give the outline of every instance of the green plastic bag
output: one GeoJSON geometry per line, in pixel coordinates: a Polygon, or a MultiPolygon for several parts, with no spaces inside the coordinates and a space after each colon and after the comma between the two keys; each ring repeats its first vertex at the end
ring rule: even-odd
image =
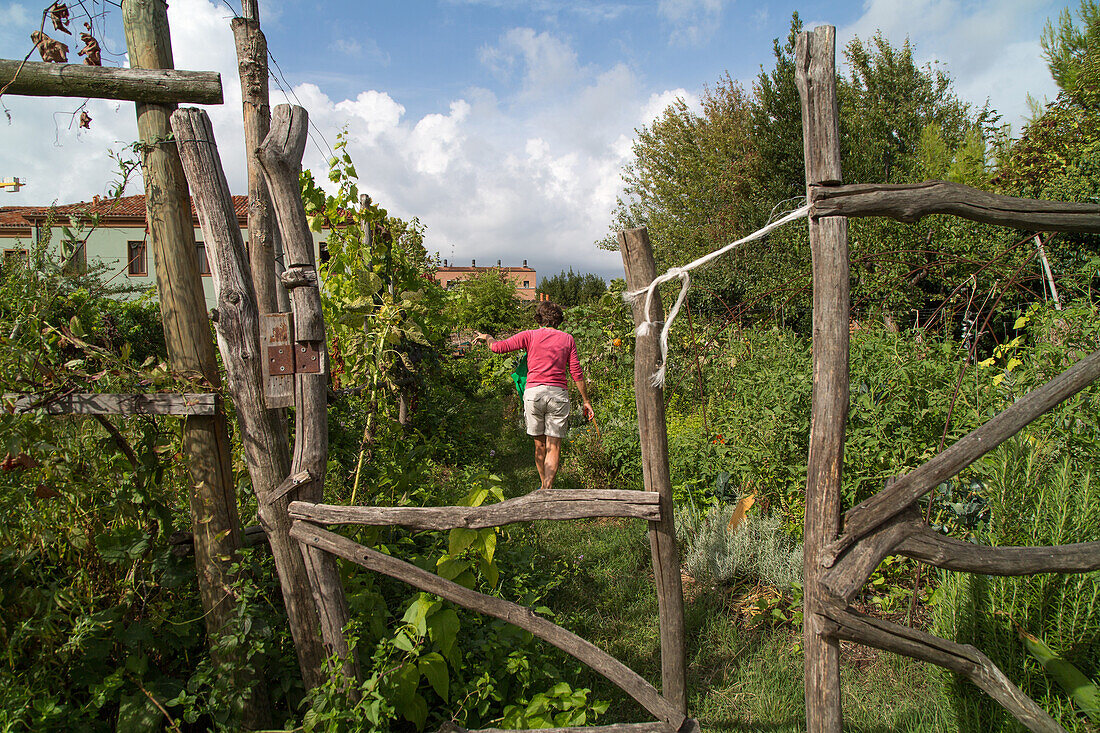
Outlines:
{"type": "Polygon", "coordinates": [[[510,376],[517,391],[521,398],[524,393],[527,380],[528,370],[527,355],[525,352],[516,363],[514,370],[510,376]]]}

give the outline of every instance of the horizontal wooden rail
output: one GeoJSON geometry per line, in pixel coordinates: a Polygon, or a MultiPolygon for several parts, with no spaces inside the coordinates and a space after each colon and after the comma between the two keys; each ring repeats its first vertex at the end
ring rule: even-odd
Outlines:
{"type": "Polygon", "coordinates": [[[223,104],[223,97],[220,74],[212,71],[193,71],[166,69],[135,69],[35,62],[0,59],[0,88],[11,81],[5,93],[26,96],[39,96],[114,99],[148,103],[178,103],[223,104]]]}
{"type": "MultiPolygon", "coordinates": [[[[192,532],[180,530],[172,533],[168,539],[168,544],[172,553],[177,556],[184,556],[194,554],[194,537],[192,532]]],[[[241,529],[241,543],[245,548],[269,542],[267,534],[261,525],[249,525],[241,529]]]]}
{"type": "Polygon", "coordinates": [[[900,554],[948,570],[1004,576],[1019,576],[1040,573],[1073,573],[1100,570],[1100,541],[1054,546],[1028,547],[993,547],[965,542],[940,534],[924,524],[916,505],[910,505],[906,510],[861,538],[830,568],[823,575],[823,583],[833,597],[850,602],[886,556],[900,554]]]}
{"type": "Polygon", "coordinates": [[[81,393],[57,396],[45,394],[27,394],[5,393],[3,397],[5,410],[10,405],[15,412],[25,412],[41,410],[49,414],[79,414],[94,415],[119,414],[123,415],[150,414],[185,416],[198,415],[214,415],[216,410],[216,395],[212,393],[172,394],[167,393],[137,394],[81,393]]]}
{"type": "Polygon", "coordinates": [[[617,490],[551,490],[535,490],[531,494],[480,507],[344,506],[294,501],[289,506],[289,513],[293,518],[325,525],[349,524],[382,526],[395,525],[428,530],[446,530],[458,528],[478,529],[534,520],[564,520],[597,517],[624,517],[657,521],[660,517],[659,495],[653,492],[617,490]]]}
{"type": "Polygon", "coordinates": [[[811,193],[811,217],[843,216],[848,217],[886,216],[910,224],[930,214],[949,214],[984,223],[1027,230],[1100,233],[1100,204],[1044,201],[993,194],[956,183],[940,181],[930,181],[925,183],[896,185],[868,184],[813,186],[811,193]]]}
{"type": "Polygon", "coordinates": [[[845,515],[842,535],[827,546],[822,555],[822,564],[829,568],[846,549],[878,526],[888,522],[937,485],[958,473],[1061,402],[1071,397],[1100,377],[1100,351],[1096,351],[1080,360],[1053,380],[1034,390],[927,462],[899,478],[888,487],[849,510],[845,515]]]}
{"type": "Polygon", "coordinates": [[[620,661],[581,637],[535,614],[531,609],[468,589],[408,563],[370,549],[342,536],[300,520],[293,523],[290,535],[302,543],[330,553],[368,569],[397,579],[468,609],[503,620],[529,632],[576,658],[618,686],[658,719],[679,730],[688,720],[647,681],[620,661]]]}
{"type": "Polygon", "coordinates": [[[824,613],[836,626],[829,630],[832,636],[929,662],[964,675],[1003,706],[1031,731],[1042,731],[1046,733],[1065,733],[1064,729],[1053,720],[1050,715],[1014,685],[988,657],[971,645],[963,645],[937,637],[922,631],[874,618],[846,608],[842,603],[825,604],[824,613]]]}
{"type": "Polygon", "coordinates": [[[898,545],[895,552],[947,570],[1003,576],[1018,576],[1042,573],[1076,573],[1100,570],[1100,541],[1056,546],[1032,547],[1007,546],[995,547],[976,545],[939,534],[927,526],[910,535],[898,545]]]}

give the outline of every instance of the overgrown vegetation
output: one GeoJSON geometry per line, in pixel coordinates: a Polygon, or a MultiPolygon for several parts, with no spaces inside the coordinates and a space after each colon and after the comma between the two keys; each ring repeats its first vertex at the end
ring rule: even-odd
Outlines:
{"type": "MultiPolygon", "coordinates": [[[[611,684],[527,634],[354,566],[342,569],[364,678],[351,695],[337,676],[318,690],[303,689],[270,554],[263,544],[242,549],[234,567],[241,618],[224,638],[206,640],[192,559],[187,554],[188,493],[175,417],[96,419],[2,412],[4,455],[0,473],[0,730],[234,730],[240,727],[235,671],[214,663],[210,648],[244,649],[246,663],[264,671],[274,726],[288,730],[435,730],[448,721],[467,728],[560,727],[646,719],[645,713],[611,684]]],[[[666,392],[671,471],[684,561],[691,709],[707,730],[802,730],[801,533],[811,390],[806,235],[793,227],[701,274],[671,338],[666,392]]],[[[481,505],[526,493],[537,482],[505,358],[476,348],[459,356],[447,342],[461,328],[501,334],[531,325],[511,283],[494,272],[445,292],[433,281],[424,228],[359,199],[356,171],[341,136],[324,191],[307,171],[301,182],[308,215],[330,229],[323,295],[334,367],[326,501],[339,504],[481,505]]],[[[1073,234],[1046,243],[1065,310],[1045,301],[1032,236],[938,218],[912,227],[880,222],[853,223],[851,397],[842,502],[851,507],[1100,345],[1097,238],[1073,234]]],[[[949,79],[878,36],[848,46],[849,74],[840,84],[848,180],[905,182],[935,175],[998,191],[1082,201],[1098,196],[1095,76],[1100,12],[1087,0],[1078,16],[1053,23],[1042,39],[1061,92],[1013,142],[992,110],[972,110],[955,98],[949,79]]],[[[661,268],[680,264],[762,224],[777,204],[804,191],[791,38],[748,92],[725,77],[704,98],[701,113],[676,103],[639,135],[616,226],[647,224],[661,268]]],[[[357,541],[482,592],[526,605],[600,645],[651,680],[660,678],[657,614],[645,526],[636,520],[591,520],[436,533],[389,528],[344,529],[357,541]]],[[[855,600],[860,610],[977,645],[1070,731],[1096,731],[1081,680],[1100,681],[1100,573],[1003,579],[943,574],[915,583],[913,562],[897,557],[885,560],[855,600]]],[[[71,274],[40,249],[27,264],[0,270],[0,391],[59,395],[69,391],[186,391],[186,379],[167,370],[160,322],[152,298],[114,299],[104,273],[71,274]]],[[[934,529],[961,539],[991,545],[1061,544],[1100,540],[1100,391],[1093,386],[933,492],[925,509],[934,529]]],[[[544,281],[542,290],[570,306],[564,326],[576,339],[599,423],[573,422],[558,488],[640,488],[641,470],[633,385],[633,325],[619,279],[604,291],[572,272],[544,281]]],[[[971,685],[896,656],[846,648],[843,692],[847,722],[853,730],[1010,731],[1017,725],[971,685]]],[[[249,524],[256,511],[243,463],[236,465],[240,516],[249,524]]]]}

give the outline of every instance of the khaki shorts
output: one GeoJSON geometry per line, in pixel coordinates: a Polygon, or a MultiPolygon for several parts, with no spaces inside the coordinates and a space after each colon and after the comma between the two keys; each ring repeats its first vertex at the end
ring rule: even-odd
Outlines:
{"type": "Polygon", "coordinates": [[[525,388],[523,399],[527,434],[534,436],[547,435],[553,437],[563,438],[567,436],[570,411],[570,402],[568,390],[563,387],[548,385],[537,385],[525,388]]]}

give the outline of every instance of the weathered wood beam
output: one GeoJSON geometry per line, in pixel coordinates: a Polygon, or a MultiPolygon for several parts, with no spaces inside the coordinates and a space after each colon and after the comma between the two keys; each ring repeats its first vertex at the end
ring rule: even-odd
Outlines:
{"type": "Polygon", "coordinates": [[[902,541],[925,526],[917,508],[911,505],[907,510],[891,521],[878,526],[870,533],[862,538],[831,567],[821,575],[823,585],[833,597],[850,602],[886,556],[898,553],[897,548],[902,541]]]}
{"type": "MultiPolygon", "coordinates": [[[[662,509],[660,519],[649,524],[649,533],[659,614],[663,694],[686,716],[687,709],[686,658],[682,579],[676,535],[668,454],[667,429],[663,388],[654,385],[650,376],[661,366],[658,328],[636,337],[634,379],[644,488],[660,497],[662,509]]],[[[656,277],[656,268],[648,233],[644,227],[620,231],[618,235],[628,290],[645,289],[656,277]]],[[[648,315],[644,297],[635,301],[632,308],[635,327],[645,321],[662,322],[664,318],[660,293],[655,291],[648,315]]]]}
{"type": "Polygon", "coordinates": [[[40,410],[48,414],[127,415],[169,415],[188,416],[199,415],[210,416],[216,413],[216,395],[212,393],[178,394],[157,393],[147,394],[126,394],[82,393],[63,395],[5,393],[2,398],[17,412],[40,410]]]}
{"type": "Polygon", "coordinates": [[[457,528],[478,529],[539,520],[567,520],[597,517],[625,517],[656,521],[660,516],[659,497],[651,492],[579,490],[538,490],[527,495],[494,504],[476,507],[350,506],[311,503],[300,501],[292,502],[289,508],[291,517],[324,525],[349,524],[379,526],[397,525],[424,530],[447,530],[457,528]]]}
{"type": "Polygon", "coordinates": [[[910,224],[930,214],[949,214],[984,223],[1026,230],[1100,233],[1100,204],[1044,201],[993,194],[957,183],[941,181],[928,181],[923,183],[894,185],[877,184],[827,185],[813,186],[810,191],[811,218],[822,218],[835,216],[856,217],[885,216],[910,224]]]}
{"type": "MultiPolygon", "coordinates": [[[[319,373],[295,373],[295,436],[290,475],[308,471],[312,481],[298,487],[298,496],[303,500],[318,502],[322,499],[328,457],[327,356],[321,299],[317,287],[295,288],[291,300],[296,348],[312,349],[321,363],[319,373]]],[[[291,264],[315,270],[313,241],[306,217],[299,184],[299,178],[308,129],[308,116],[304,108],[281,105],[274,109],[268,134],[260,148],[258,157],[272,202],[278,228],[291,264]]],[[[360,670],[357,657],[343,633],[350,615],[338,568],[332,556],[304,544],[301,548],[321,624],[322,636],[329,655],[335,654],[341,661],[343,674],[350,680],[359,680],[360,670]]]]}
{"type": "Polygon", "coordinates": [[[553,645],[584,663],[619,687],[658,719],[679,730],[688,718],[643,678],[614,657],[573,633],[537,615],[531,609],[468,589],[408,563],[363,546],[347,538],[303,521],[295,521],[290,535],[306,545],[337,556],[368,569],[397,579],[468,609],[506,621],[553,645]]]}
{"type": "Polygon", "coordinates": [[[171,120],[207,248],[218,303],[217,340],[240,427],[242,447],[256,497],[260,522],[268,534],[283,598],[303,678],[309,688],[325,682],[324,665],[327,655],[319,631],[319,618],[310,591],[306,568],[298,543],[289,537],[291,520],[287,514],[288,492],[278,493],[288,481],[290,458],[285,422],[280,414],[267,409],[264,402],[259,333],[260,316],[241,233],[209,118],[205,112],[191,107],[174,111],[171,120]]]}
{"type": "MultiPolygon", "coordinates": [[[[272,200],[284,249],[287,269],[295,268],[302,273],[313,272],[312,282],[317,283],[312,237],[301,198],[298,180],[308,132],[308,116],[304,108],[280,104],[273,111],[269,133],[257,153],[272,200]]],[[[324,328],[318,287],[300,286],[291,290],[291,300],[294,317],[295,338],[299,341],[324,342],[324,328]]]]}
{"type": "Polygon", "coordinates": [[[246,159],[248,176],[248,235],[249,239],[248,256],[260,315],[279,311],[275,260],[277,231],[274,223],[270,199],[257,156],[257,150],[269,131],[270,121],[268,51],[265,35],[261,29],[258,14],[258,2],[242,4],[242,17],[234,18],[231,23],[236,49],[242,98],[246,159]]]}
{"type": "MultiPolygon", "coordinates": [[[[173,555],[183,557],[194,553],[194,538],[193,533],[186,531],[172,532],[168,539],[168,544],[173,555]]],[[[259,525],[252,525],[242,528],[241,533],[242,546],[247,547],[268,543],[268,537],[264,529],[259,525]]]]}
{"type": "MultiPolygon", "coordinates": [[[[840,733],[843,725],[839,670],[839,642],[826,633],[826,620],[820,608],[829,595],[822,581],[821,553],[838,532],[845,428],[849,405],[849,315],[850,307],[847,220],[842,217],[810,219],[809,229],[813,274],[813,382],[804,525],[804,593],[803,628],[806,720],[808,733],[840,733]]],[[[835,27],[825,25],[798,35],[796,42],[796,82],[800,94],[807,196],[818,186],[841,182],[841,167],[835,65],[835,27]]]]}
{"type": "MultiPolygon", "coordinates": [[[[186,178],[171,131],[170,116],[176,104],[137,102],[136,109],[149,237],[154,258],[159,302],[170,365],[174,372],[202,379],[216,391],[221,389],[221,376],[218,369],[195,247],[193,216],[186,178]]],[[[229,434],[225,414],[220,409],[212,416],[192,416],[185,419],[181,432],[191,480],[190,503],[198,581],[209,636],[214,639],[238,622],[241,599],[232,587],[237,564],[234,559],[240,544],[240,528],[229,434]]],[[[131,68],[170,69],[174,66],[165,0],[128,0],[120,7],[131,68]]],[[[243,707],[242,726],[262,727],[270,712],[262,671],[249,663],[247,647],[212,646],[211,652],[216,665],[226,664],[233,670],[243,707]]]]}
{"type": "Polygon", "coordinates": [[[953,476],[1018,432],[1040,416],[1086,387],[1100,376],[1100,349],[1085,357],[1044,386],[1034,390],[918,468],[898,478],[893,484],[849,510],[845,515],[843,535],[829,545],[820,560],[825,567],[830,567],[845,550],[880,524],[887,522],[937,485],[953,476]]]}
{"type": "Polygon", "coordinates": [[[62,64],[0,59],[0,85],[12,80],[5,93],[26,96],[94,98],[165,104],[178,103],[223,104],[223,97],[220,74],[212,71],[188,71],[184,70],[100,67],[78,64],[62,64]]]}
{"type": "Polygon", "coordinates": [[[971,645],[962,645],[904,626],[873,618],[844,607],[840,602],[825,605],[825,613],[834,624],[830,632],[837,637],[935,664],[965,676],[993,698],[1030,730],[1039,733],[1065,733],[1063,728],[1045,711],[1013,684],[987,656],[971,645]]]}
{"type": "Polygon", "coordinates": [[[942,535],[927,527],[923,527],[906,537],[892,554],[904,555],[947,570],[1002,576],[1018,576],[1041,573],[1076,573],[1100,570],[1100,541],[1041,547],[1022,547],[1016,546],[992,547],[973,544],[942,535]]]}

